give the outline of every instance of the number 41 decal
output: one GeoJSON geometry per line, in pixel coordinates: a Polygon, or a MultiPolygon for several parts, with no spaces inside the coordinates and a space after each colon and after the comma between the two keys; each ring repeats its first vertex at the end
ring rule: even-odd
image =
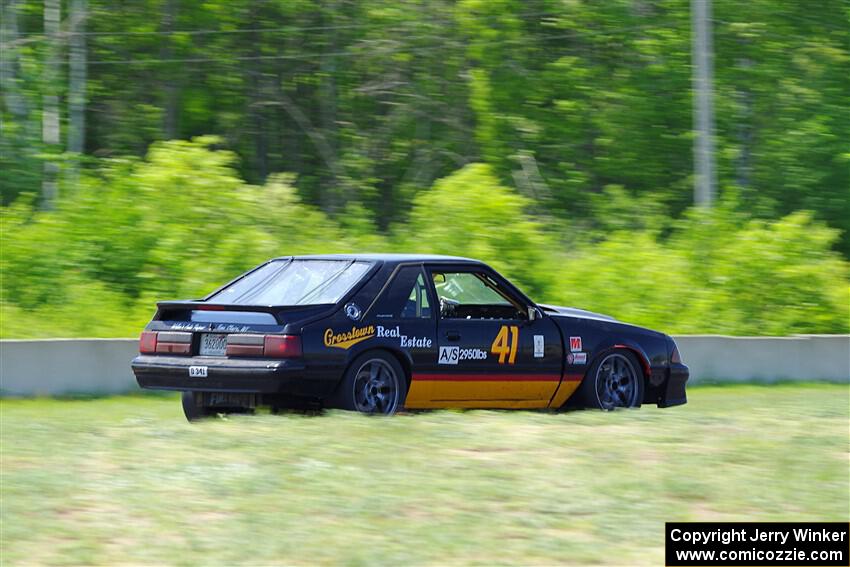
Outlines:
{"type": "Polygon", "coordinates": [[[493,342],[491,346],[491,353],[499,355],[498,364],[504,364],[506,356],[508,364],[514,364],[517,352],[518,338],[518,327],[503,325],[493,342]],[[509,340],[509,329],[510,331],[510,345],[508,344],[509,340]]]}

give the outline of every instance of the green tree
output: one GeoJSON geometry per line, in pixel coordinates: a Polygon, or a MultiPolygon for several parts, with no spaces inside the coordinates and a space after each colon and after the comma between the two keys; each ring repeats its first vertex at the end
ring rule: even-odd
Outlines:
{"type": "Polygon", "coordinates": [[[555,248],[554,242],[546,232],[542,224],[527,215],[531,204],[530,200],[501,185],[489,166],[482,164],[471,164],[448,177],[437,181],[431,189],[416,198],[408,223],[395,228],[399,248],[410,251],[465,256],[483,260],[515,281],[528,293],[539,297],[552,285],[548,254],[555,248]]]}

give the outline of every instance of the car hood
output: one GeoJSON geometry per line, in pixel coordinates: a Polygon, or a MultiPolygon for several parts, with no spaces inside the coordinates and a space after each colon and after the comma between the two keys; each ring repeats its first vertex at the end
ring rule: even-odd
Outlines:
{"type": "Polygon", "coordinates": [[[538,305],[553,316],[561,316],[606,321],[619,322],[615,318],[610,316],[572,307],[567,307],[542,304],[538,305]]]}

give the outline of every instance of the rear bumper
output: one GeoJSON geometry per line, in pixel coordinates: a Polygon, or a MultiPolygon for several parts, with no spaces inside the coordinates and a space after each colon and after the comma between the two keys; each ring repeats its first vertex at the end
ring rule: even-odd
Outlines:
{"type": "Polygon", "coordinates": [[[326,396],[334,385],[327,382],[307,379],[303,362],[294,360],[244,359],[150,355],[140,355],[132,360],[132,368],[139,386],[143,388],[169,390],[266,394],[279,394],[320,398],[326,396]],[[189,366],[206,366],[207,377],[189,377],[189,366]]]}
{"type": "Polygon", "coordinates": [[[689,369],[685,364],[670,364],[669,371],[662,395],[658,402],[658,407],[670,407],[687,403],[686,390],[686,383],[689,377],[689,369]]]}

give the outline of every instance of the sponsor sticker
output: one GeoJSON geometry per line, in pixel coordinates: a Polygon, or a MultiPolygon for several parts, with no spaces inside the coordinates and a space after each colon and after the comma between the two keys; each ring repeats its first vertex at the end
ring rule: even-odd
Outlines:
{"type": "Polygon", "coordinates": [[[219,331],[223,331],[235,333],[242,333],[250,330],[250,327],[246,326],[241,326],[230,324],[219,324],[214,326],[212,330],[219,331]]]}
{"type": "Polygon", "coordinates": [[[582,336],[571,336],[569,340],[570,340],[570,352],[578,352],[582,351],[582,336]]]}
{"type": "Polygon", "coordinates": [[[207,324],[187,323],[174,323],[170,325],[170,329],[174,330],[187,331],[197,331],[210,330],[212,325],[207,324]]]}
{"type": "Polygon", "coordinates": [[[329,328],[324,331],[324,345],[328,347],[347,349],[356,344],[371,338],[383,338],[398,339],[400,348],[430,348],[433,340],[429,337],[409,336],[401,333],[399,326],[389,327],[368,325],[361,327],[354,326],[348,331],[337,332],[329,328]]]}
{"type": "Polygon", "coordinates": [[[545,340],[543,335],[533,335],[534,345],[534,358],[540,358],[544,357],[545,347],[545,340]]]}
{"type": "Polygon", "coordinates": [[[352,326],[351,330],[340,332],[334,332],[334,330],[329,328],[324,333],[324,346],[329,347],[347,349],[356,344],[376,336],[376,330],[374,326],[369,325],[362,327],[352,326]]]}
{"type": "Polygon", "coordinates": [[[400,340],[400,348],[427,348],[431,347],[432,339],[427,337],[419,337],[413,336],[409,337],[405,335],[401,335],[400,340]]]}
{"type": "Polygon", "coordinates": [[[570,364],[581,365],[585,365],[587,362],[587,352],[580,352],[578,353],[570,353],[568,356],[568,361],[570,364]],[[569,359],[572,358],[572,360],[569,359]]]}
{"type": "Polygon", "coordinates": [[[346,316],[355,321],[359,319],[361,315],[361,310],[359,306],[353,302],[349,302],[351,303],[346,304],[344,308],[346,316]]]}
{"type": "Polygon", "coordinates": [[[458,346],[441,346],[439,350],[438,364],[446,364],[457,365],[460,361],[471,360],[487,360],[487,351],[475,348],[466,348],[462,349],[458,346]]]}
{"type": "Polygon", "coordinates": [[[377,327],[377,338],[399,338],[401,335],[399,326],[391,327],[389,328],[379,325],[377,327]]]}
{"type": "Polygon", "coordinates": [[[399,346],[403,348],[430,348],[432,344],[432,339],[428,337],[423,337],[409,336],[401,333],[399,326],[391,327],[385,327],[378,324],[376,334],[377,338],[399,338],[399,346]]]}

